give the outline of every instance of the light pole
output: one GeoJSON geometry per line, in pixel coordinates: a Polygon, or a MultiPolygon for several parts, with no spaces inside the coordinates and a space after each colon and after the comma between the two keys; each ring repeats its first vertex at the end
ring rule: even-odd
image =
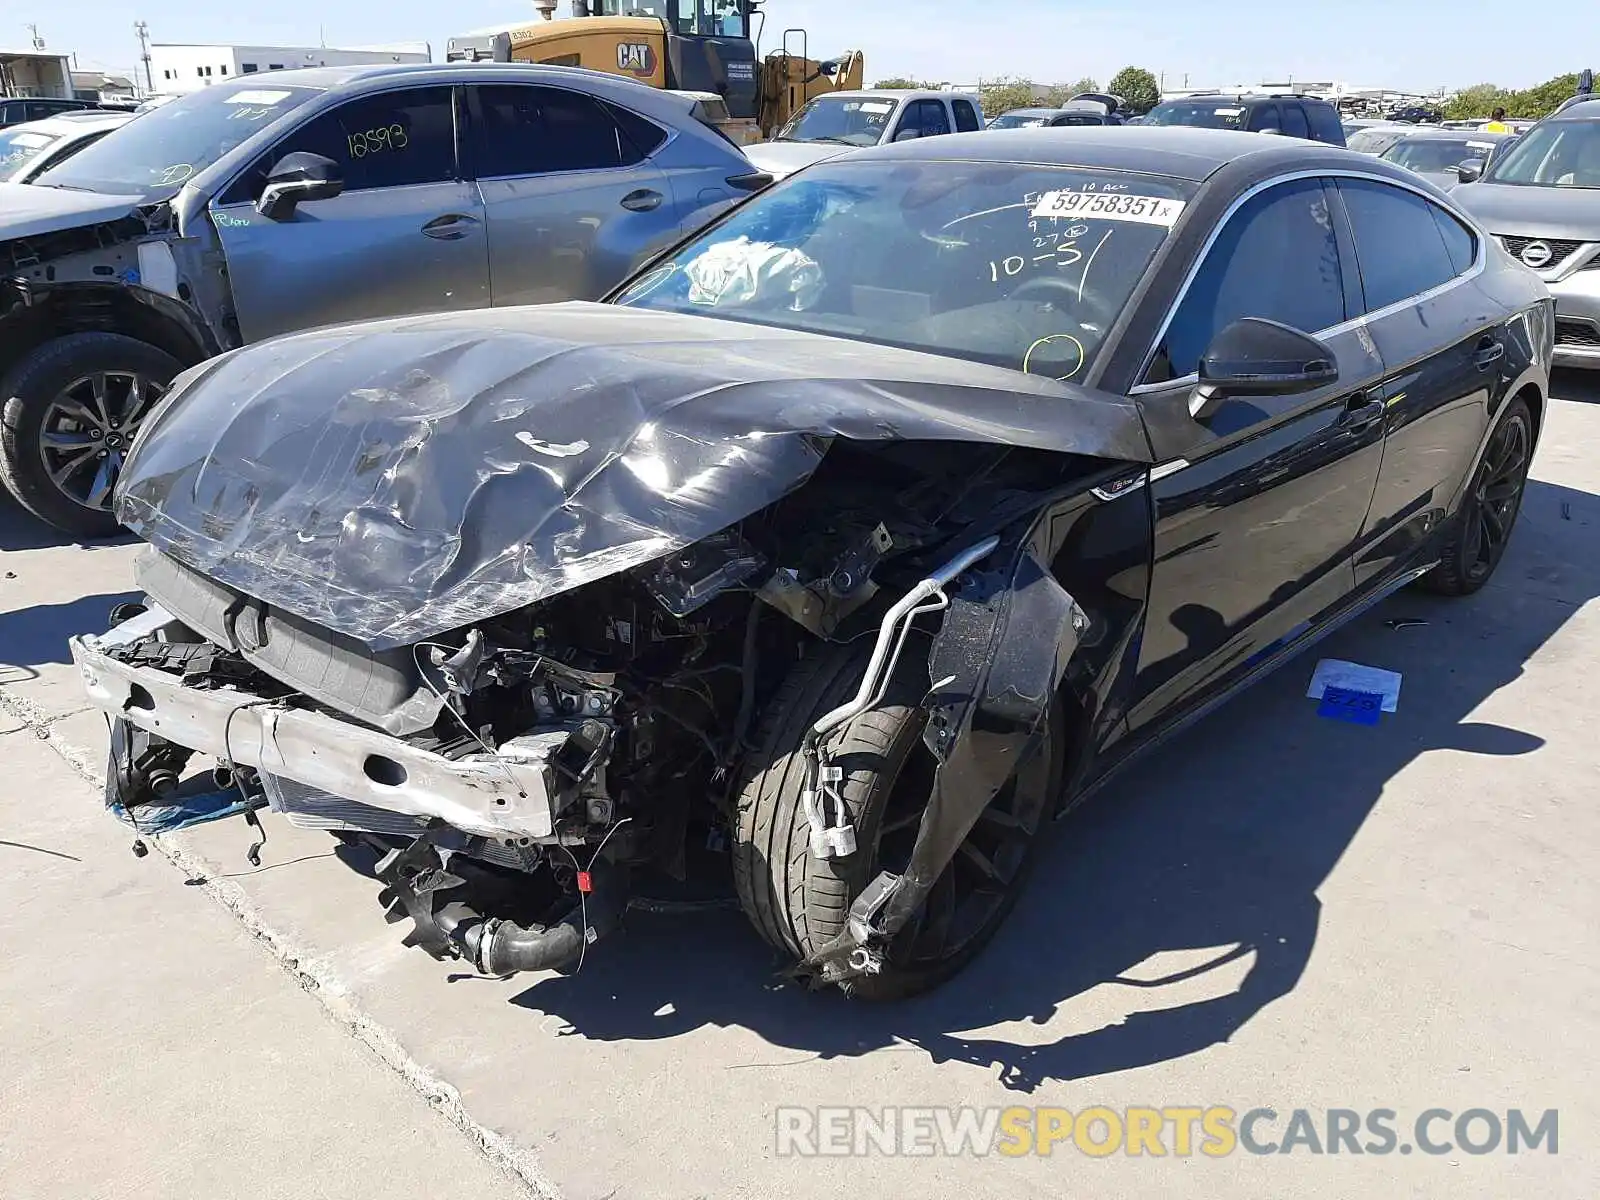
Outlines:
{"type": "Polygon", "coordinates": [[[142,20],[137,20],[134,25],[141,48],[141,59],[144,65],[146,77],[146,96],[154,94],[153,79],[151,71],[151,59],[148,47],[148,27],[146,22],[142,20]]]}

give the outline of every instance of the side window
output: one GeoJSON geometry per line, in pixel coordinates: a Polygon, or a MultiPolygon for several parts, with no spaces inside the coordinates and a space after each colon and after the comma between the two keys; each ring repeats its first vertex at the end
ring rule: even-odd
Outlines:
{"type": "Polygon", "coordinates": [[[1272,103],[1259,105],[1251,114],[1248,127],[1249,131],[1281,131],[1281,125],[1277,105],[1272,103]]]}
{"type": "Polygon", "coordinates": [[[1455,217],[1439,206],[1430,204],[1429,208],[1444,240],[1453,268],[1457,274],[1465,272],[1477,258],[1477,237],[1455,217]]]}
{"type": "Polygon", "coordinates": [[[316,117],[281,140],[221,197],[221,205],[256,199],[273,164],[291,152],[311,152],[333,160],[342,168],[345,192],[451,181],[458,178],[451,87],[435,87],[394,91],[352,100],[316,117]]]}
{"type": "Polygon", "coordinates": [[[1218,236],[1180,302],[1157,349],[1145,382],[1160,383],[1193,373],[1216,332],[1243,316],[1271,319],[1313,334],[1346,320],[1341,264],[1327,196],[1319,179],[1305,179],[1279,184],[1251,198],[1231,217],[1218,236]]]}
{"type": "Polygon", "coordinates": [[[1368,312],[1378,310],[1443,284],[1458,273],[1444,234],[1434,216],[1434,205],[1413,192],[1386,184],[1364,180],[1340,179],[1339,186],[1351,223],[1368,312]]]}
{"type": "Polygon", "coordinates": [[[908,130],[918,130],[923,137],[940,135],[950,133],[950,128],[943,104],[938,100],[924,99],[912,102],[907,108],[896,133],[908,130]]]}
{"type": "Polygon", "coordinates": [[[607,102],[602,102],[602,106],[621,128],[623,134],[622,151],[622,165],[630,165],[652,155],[667,139],[668,133],[653,122],[623,107],[607,102]]]}
{"type": "Polygon", "coordinates": [[[952,101],[955,118],[956,130],[960,132],[970,132],[977,131],[982,127],[973,106],[968,100],[957,98],[952,101]]]}
{"type": "Polygon", "coordinates": [[[1343,145],[1345,140],[1342,127],[1337,112],[1331,105],[1316,103],[1305,106],[1310,125],[1312,137],[1316,140],[1335,145],[1343,145]]]}
{"type": "Polygon", "coordinates": [[[514,176],[563,171],[617,167],[635,159],[638,152],[626,142],[618,123],[597,101],[587,95],[558,88],[514,85],[477,86],[478,118],[474,126],[474,160],[479,178],[514,176]]]}
{"type": "Polygon", "coordinates": [[[1283,133],[1290,137],[1303,138],[1310,138],[1310,129],[1304,109],[1298,103],[1285,103],[1280,106],[1283,124],[1283,133]]]}

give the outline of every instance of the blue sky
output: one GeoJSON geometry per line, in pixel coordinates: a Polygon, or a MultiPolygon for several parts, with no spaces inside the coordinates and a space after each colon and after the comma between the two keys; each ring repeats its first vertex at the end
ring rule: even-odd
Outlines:
{"type": "MultiPolygon", "coordinates": [[[[1056,0],[924,0],[874,3],[870,0],[769,0],[765,49],[774,48],[784,27],[805,26],[814,57],[853,47],[866,51],[868,80],[902,74],[964,83],[1007,72],[1046,82],[1069,82],[1087,74],[1102,80],[1130,62],[1166,75],[1168,86],[1225,84],[1296,78],[1424,90],[1487,81],[1518,88],[1588,65],[1600,68],[1600,24],[1594,0],[1544,0],[1530,28],[1517,14],[1536,10],[1487,0],[1326,0],[1306,5],[1264,0],[1092,0],[1071,4],[1056,0]]],[[[331,46],[407,40],[429,40],[438,59],[450,34],[533,14],[531,0],[350,0],[339,3],[295,0],[200,6],[178,0],[8,0],[0,46],[26,46],[25,21],[37,21],[50,48],[77,52],[82,66],[129,69],[138,61],[133,20],[147,20],[153,41],[315,45],[320,35],[331,46]]]]}

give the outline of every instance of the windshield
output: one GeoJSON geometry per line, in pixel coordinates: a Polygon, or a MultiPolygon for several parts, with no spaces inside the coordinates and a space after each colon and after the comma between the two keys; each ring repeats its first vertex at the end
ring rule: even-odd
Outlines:
{"type": "Polygon", "coordinates": [[[982,162],[828,162],[761,193],[715,227],[631,281],[616,303],[831,334],[962,358],[1067,380],[1087,376],[1109,330],[1194,191],[1187,181],[1112,171],[982,162]]]}
{"type": "Polygon", "coordinates": [[[1498,157],[1487,176],[1495,183],[1538,186],[1600,188],[1600,120],[1555,120],[1540,123],[1518,139],[1515,145],[1498,157]]]}
{"type": "Polygon", "coordinates": [[[33,179],[33,184],[115,194],[137,194],[149,199],[174,195],[186,180],[207,167],[258,130],[320,94],[317,89],[293,86],[216,87],[205,89],[143,113],[137,119],[33,179]]]}
{"type": "Polygon", "coordinates": [[[1430,138],[1404,139],[1396,143],[1380,156],[1384,159],[1417,172],[1447,173],[1465,160],[1486,158],[1493,143],[1463,137],[1459,139],[1430,138]]]}
{"type": "Polygon", "coordinates": [[[1366,128],[1349,135],[1347,139],[1347,148],[1362,153],[1379,156],[1402,139],[1408,136],[1411,131],[1404,129],[1376,128],[1366,128]]]}
{"type": "Polygon", "coordinates": [[[1011,112],[999,116],[987,124],[987,129],[997,129],[1035,127],[1044,126],[1049,118],[1046,114],[1011,112]]]}
{"type": "Polygon", "coordinates": [[[1145,123],[1153,125],[1174,125],[1237,130],[1242,128],[1246,108],[1223,97],[1202,100],[1190,100],[1169,102],[1158,105],[1148,113],[1145,123]]]}
{"type": "Polygon", "coordinates": [[[861,146],[877,144],[882,138],[885,128],[896,107],[894,100],[872,98],[825,96],[811,100],[779,131],[777,141],[836,141],[861,146]]]}
{"type": "Polygon", "coordinates": [[[603,0],[598,10],[600,15],[649,16],[669,20],[675,33],[686,36],[717,36],[739,38],[747,37],[746,24],[740,0],[603,0]]]}
{"type": "Polygon", "coordinates": [[[25,125],[0,130],[0,181],[7,180],[20,173],[24,166],[57,141],[59,136],[30,130],[25,125]]]}

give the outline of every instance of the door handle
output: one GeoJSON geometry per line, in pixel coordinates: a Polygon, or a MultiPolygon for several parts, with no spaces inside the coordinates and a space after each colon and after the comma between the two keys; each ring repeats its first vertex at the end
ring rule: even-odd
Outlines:
{"type": "Polygon", "coordinates": [[[1340,427],[1350,430],[1358,430],[1363,429],[1381,418],[1385,412],[1386,406],[1382,400],[1373,398],[1371,394],[1366,392],[1358,392],[1349,397],[1345,404],[1345,410],[1337,422],[1340,427]]]}
{"type": "Polygon", "coordinates": [[[480,224],[477,219],[466,214],[452,213],[435,218],[421,227],[421,232],[426,236],[440,240],[457,240],[464,237],[480,224]]]}
{"type": "Polygon", "coordinates": [[[646,188],[641,188],[628,193],[620,202],[622,207],[631,211],[640,212],[647,212],[652,211],[660,205],[664,198],[662,194],[654,190],[646,188]]]}
{"type": "Polygon", "coordinates": [[[1485,337],[1479,342],[1475,355],[1475,362],[1479,370],[1486,370],[1501,360],[1505,354],[1505,347],[1501,342],[1491,337],[1485,337]]]}

